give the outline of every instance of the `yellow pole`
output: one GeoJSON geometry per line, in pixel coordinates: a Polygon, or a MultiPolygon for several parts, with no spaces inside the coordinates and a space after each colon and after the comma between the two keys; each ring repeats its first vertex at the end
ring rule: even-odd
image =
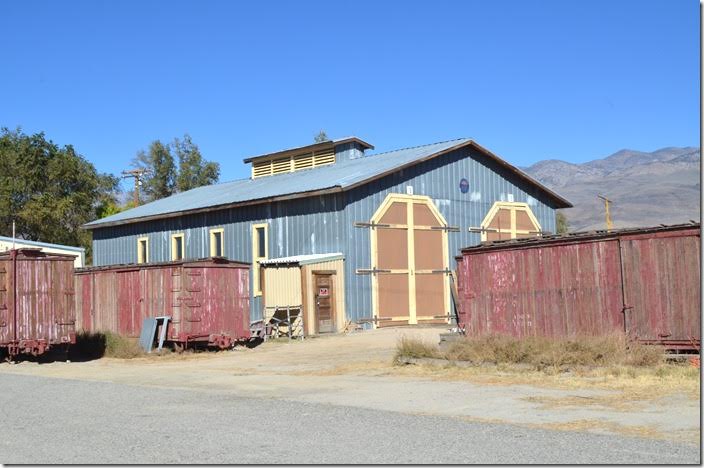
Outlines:
{"type": "Polygon", "coordinates": [[[605,205],[605,217],[607,229],[609,231],[613,229],[613,224],[610,215],[610,206],[611,200],[610,200],[606,197],[600,195],[596,195],[599,196],[597,197],[603,200],[605,205]]]}

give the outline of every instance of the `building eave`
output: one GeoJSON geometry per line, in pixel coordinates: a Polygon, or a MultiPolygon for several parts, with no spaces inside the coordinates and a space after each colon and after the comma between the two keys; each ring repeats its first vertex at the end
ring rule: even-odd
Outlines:
{"type": "Polygon", "coordinates": [[[173,218],[188,215],[197,214],[239,207],[297,199],[340,192],[344,190],[338,185],[327,188],[311,191],[300,192],[276,196],[231,203],[222,204],[205,207],[146,216],[96,224],[86,224],[81,226],[82,229],[91,230],[150,221],[173,218]]]}

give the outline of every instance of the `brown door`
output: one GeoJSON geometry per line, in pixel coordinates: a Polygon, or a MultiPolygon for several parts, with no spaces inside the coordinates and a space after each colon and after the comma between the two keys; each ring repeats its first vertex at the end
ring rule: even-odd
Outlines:
{"type": "Polygon", "coordinates": [[[372,262],[377,271],[374,278],[375,312],[380,327],[434,322],[445,323],[449,311],[449,285],[446,273],[448,266],[446,223],[428,197],[391,194],[382,204],[372,220],[374,224],[372,262]]]}
{"type": "Polygon", "coordinates": [[[446,323],[448,318],[438,318],[447,315],[446,305],[448,277],[446,271],[446,256],[443,243],[446,232],[437,228],[443,227],[443,223],[435,216],[427,204],[414,202],[412,205],[413,209],[414,267],[412,271],[415,282],[415,315],[418,323],[446,323]]]}
{"type": "Polygon", "coordinates": [[[382,271],[376,275],[376,285],[378,298],[377,315],[380,320],[377,325],[382,326],[404,325],[409,323],[410,309],[410,271],[408,249],[409,245],[407,204],[405,200],[390,202],[377,222],[383,226],[376,227],[376,268],[382,271]]]}
{"type": "Polygon", "coordinates": [[[335,331],[334,316],[333,282],[331,274],[314,274],[315,317],[316,323],[317,333],[329,333],[335,331]]]}

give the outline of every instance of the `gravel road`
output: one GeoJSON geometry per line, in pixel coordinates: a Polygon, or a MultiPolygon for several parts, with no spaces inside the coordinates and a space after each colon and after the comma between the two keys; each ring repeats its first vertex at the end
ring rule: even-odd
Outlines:
{"type": "Polygon", "coordinates": [[[530,429],[510,425],[467,422],[454,418],[412,415],[358,408],[234,396],[226,393],[164,389],[103,382],[91,382],[6,374],[0,376],[0,411],[4,434],[0,441],[0,462],[37,464],[60,463],[84,464],[125,463],[204,463],[208,464],[275,463],[477,463],[481,464],[504,463],[558,463],[645,464],[700,463],[700,450],[693,445],[618,436],[530,429]]]}

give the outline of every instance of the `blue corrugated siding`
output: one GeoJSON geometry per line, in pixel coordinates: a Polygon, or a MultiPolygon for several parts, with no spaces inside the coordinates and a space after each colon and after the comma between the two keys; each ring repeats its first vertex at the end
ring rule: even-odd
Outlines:
{"type": "MultiPolygon", "coordinates": [[[[201,258],[209,256],[209,228],[224,227],[224,255],[230,259],[248,262],[252,262],[251,239],[251,224],[266,222],[269,226],[269,258],[312,253],[325,253],[341,251],[340,247],[344,242],[343,204],[341,194],[334,194],[300,199],[293,202],[281,202],[225,210],[95,230],[93,243],[94,253],[94,265],[105,265],[137,262],[137,238],[149,237],[149,261],[170,261],[170,235],[184,232],[186,258],[201,258]]],[[[261,317],[261,305],[259,296],[252,299],[252,321],[261,317]]]]}
{"type": "MultiPolygon", "coordinates": [[[[463,148],[439,158],[432,159],[347,192],[345,212],[349,227],[356,221],[367,222],[389,193],[406,193],[406,186],[412,186],[414,195],[427,195],[431,198],[450,226],[458,226],[461,232],[448,232],[449,264],[452,269],[455,265],[454,257],[459,253],[460,248],[480,243],[480,234],[467,232],[470,226],[479,226],[495,201],[507,201],[510,193],[514,202],[525,202],[530,205],[543,230],[555,232],[555,213],[536,189],[516,180],[514,175],[474,150],[463,148]],[[460,192],[459,183],[462,178],[469,180],[469,189],[467,193],[460,192]]],[[[346,257],[347,318],[354,320],[372,315],[371,294],[371,277],[367,275],[355,275],[356,268],[371,268],[370,234],[368,229],[350,227],[346,234],[348,240],[345,252],[355,253],[346,257]]]]}
{"type": "MultiPolygon", "coordinates": [[[[536,188],[516,179],[515,175],[474,150],[463,148],[342,193],[224,210],[94,230],[94,265],[103,265],[136,262],[137,237],[149,236],[150,261],[170,260],[170,235],[181,232],[185,234],[185,254],[188,259],[209,256],[209,228],[221,227],[225,229],[225,255],[230,259],[251,262],[251,224],[267,222],[269,226],[269,258],[314,253],[344,252],[345,256],[346,304],[348,319],[354,320],[371,316],[371,276],[355,275],[356,269],[371,267],[370,234],[368,229],[352,227],[355,221],[368,221],[389,192],[406,194],[406,186],[413,186],[413,194],[430,196],[449,224],[460,228],[460,232],[449,234],[450,267],[454,269],[454,257],[461,247],[478,244],[480,235],[468,232],[469,226],[478,226],[495,201],[507,200],[510,193],[516,202],[528,202],[544,230],[555,232],[555,215],[546,198],[536,188]],[[463,177],[469,181],[468,193],[460,193],[459,182],[463,177]]],[[[261,301],[257,297],[252,299],[252,320],[260,318],[261,301]]]]}
{"type": "Polygon", "coordinates": [[[336,157],[338,161],[356,159],[364,156],[364,150],[358,143],[354,142],[343,144],[335,147],[336,157]]]}

